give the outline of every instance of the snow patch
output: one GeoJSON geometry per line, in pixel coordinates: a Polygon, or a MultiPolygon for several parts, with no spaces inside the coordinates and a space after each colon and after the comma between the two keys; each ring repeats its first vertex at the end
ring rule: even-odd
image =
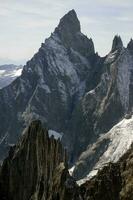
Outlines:
{"type": "Polygon", "coordinates": [[[104,135],[101,135],[101,136],[95,144],[101,142],[101,146],[102,144],[102,140],[104,143],[104,138],[109,139],[109,142],[105,151],[99,159],[97,163],[95,165],[92,170],[87,176],[82,179],[78,180],[77,182],[79,185],[83,183],[91,178],[97,174],[98,170],[102,169],[105,166],[109,163],[111,162],[114,163],[118,161],[126,152],[131,146],[131,145],[133,142],[133,116],[129,119],[125,119],[125,118],[117,124],[108,132],[104,135]]]}
{"type": "Polygon", "coordinates": [[[101,157],[99,161],[96,166],[98,168],[102,166],[106,163],[113,162],[117,162],[120,158],[130,147],[133,142],[133,117],[130,118],[132,119],[124,119],[112,128],[107,134],[107,135],[110,139],[110,142],[107,149],[103,155],[101,157]]]}
{"type": "Polygon", "coordinates": [[[75,166],[75,165],[69,169],[69,174],[72,176],[75,166]]]}
{"type": "Polygon", "coordinates": [[[93,177],[98,173],[98,170],[94,170],[92,171],[84,178],[77,181],[76,181],[79,186],[83,184],[87,181],[91,179],[93,177]]]}
{"type": "Polygon", "coordinates": [[[44,89],[47,94],[50,94],[51,92],[51,91],[48,85],[44,83],[39,86],[44,89]]]}
{"type": "Polygon", "coordinates": [[[63,135],[63,133],[59,133],[54,130],[48,130],[49,137],[54,136],[55,139],[60,139],[60,141],[63,135]]]}

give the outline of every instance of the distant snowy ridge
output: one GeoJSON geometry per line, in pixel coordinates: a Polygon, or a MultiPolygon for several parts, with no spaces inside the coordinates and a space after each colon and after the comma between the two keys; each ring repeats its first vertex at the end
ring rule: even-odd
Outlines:
{"type": "Polygon", "coordinates": [[[22,66],[17,66],[12,64],[10,65],[1,65],[0,68],[0,89],[8,85],[16,78],[21,75],[22,71],[23,66],[22,68],[22,66]]]}

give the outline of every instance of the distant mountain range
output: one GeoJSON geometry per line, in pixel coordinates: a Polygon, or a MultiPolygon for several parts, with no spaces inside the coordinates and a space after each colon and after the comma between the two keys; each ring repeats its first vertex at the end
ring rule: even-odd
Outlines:
{"type": "Polygon", "coordinates": [[[11,64],[7,64],[9,65],[1,65],[0,68],[0,89],[8,85],[17,77],[21,75],[22,69],[24,67],[20,66],[18,66],[11,64]]]}
{"type": "MultiPolygon", "coordinates": [[[[81,31],[80,23],[74,10],[71,10],[60,20],[59,24],[49,38],[42,44],[38,51],[24,67],[21,75],[6,87],[0,90],[0,159],[2,160],[7,154],[9,147],[14,145],[25,128],[34,120],[41,120],[43,126],[49,130],[49,136],[54,135],[54,137],[60,139],[62,144],[66,149],[68,153],[68,163],[69,167],[73,167],[71,172],[75,179],[81,184],[95,175],[107,165],[108,166],[110,162],[117,163],[122,156],[130,149],[133,141],[133,120],[132,116],[133,106],[133,40],[131,39],[126,47],[124,47],[121,37],[117,35],[114,37],[111,50],[105,57],[100,57],[95,51],[93,40],[88,38],[81,31]]],[[[22,68],[14,68],[20,72],[22,68]]],[[[95,197],[94,199],[99,200],[100,196],[95,197]]],[[[97,179],[93,182],[97,184],[97,179]]],[[[91,189],[87,191],[91,192],[91,189]]],[[[113,199],[118,200],[118,198],[113,199]]]]}

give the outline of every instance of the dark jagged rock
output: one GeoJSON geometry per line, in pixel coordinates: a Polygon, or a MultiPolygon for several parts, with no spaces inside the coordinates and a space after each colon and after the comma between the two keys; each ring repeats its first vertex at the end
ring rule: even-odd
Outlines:
{"type": "Polygon", "coordinates": [[[9,155],[4,161],[0,171],[0,199],[3,200],[49,200],[65,200],[78,199],[78,188],[75,182],[68,172],[66,158],[66,153],[63,149],[61,144],[59,140],[55,140],[53,137],[49,138],[47,131],[42,126],[40,121],[35,121],[24,131],[22,138],[17,145],[11,148],[9,152],[9,155]]]}
{"type": "Polygon", "coordinates": [[[133,52],[133,39],[131,39],[127,46],[127,47],[132,54],[133,52]]]}
{"type": "Polygon", "coordinates": [[[55,29],[55,33],[57,33],[62,42],[66,47],[67,48],[72,48],[76,51],[81,53],[81,55],[86,56],[94,55],[95,54],[94,45],[92,39],[88,39],[86,36],[81,33],[80,23],[77,17],[77,15],[75,11],[74,10],[70,10],[60,21],[59,26],[55,29]]]}
{"type": "Polygon", "coordinates": [[[69,34],[76,34],[76,33],[81,31],[80,23],[77,17],[77,15],[75,11],[76,10],[72,10],[70,11],[61,19],[59,24],[57,28],[56,29],[57,32],[59,33],[59,32],[63,34],[61,35],[65,35],[68,30],[69,34]]]}
{"type": "Polygon", "coordinates": [[[121,50],[123,47],[123,43],[120,36],[116,35],[113,40],[112,49],[111,51],[113,52],[117,50],[121,50]]]}
{"type": "Polygon", "coordinates": [[[83,199],[96,200],[132,200],[133,198],[133,145],[132,147],[120,160],[120,161],[115,164],[110,163],[110,164],[106,166],[100,171],[99,171],[98,175],[89,181],[84,184],[80,187],[80,191],[82,195],[83,199]]]}

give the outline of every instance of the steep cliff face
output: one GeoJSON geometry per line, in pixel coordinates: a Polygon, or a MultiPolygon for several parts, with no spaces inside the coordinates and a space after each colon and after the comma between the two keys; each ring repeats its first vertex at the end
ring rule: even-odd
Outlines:
{"type": "Polygon", "coordinates": [[[78,198],[77,186],[73,179],[69,174],[67,168],[66,153],[63,149],[61,144],[59,140],[55,140],[53,137],[49,138],[46,130],[42,126],[40,121],[33,121],[29,127],[24,131],[22,138],[18,143],[18,144],[10,149],[9,155],[4,161],[0,171],[0,199],[3,200],[45,200],[43,199],[50,200],[60,200],[58,199],[64,200],[69,199],[78,198]]]}
{"type": "Polygon", "coordinates": [[[83,199],[96,200],[122,200],[132,200],[133,198],[133,145],[130,150],[129,149],[125,155],[115,164],[110,164],[106,166],[100,171],[99,171],[98,175],[89,181],[82,185],[80,189],[82,194],[83,199]]]}

